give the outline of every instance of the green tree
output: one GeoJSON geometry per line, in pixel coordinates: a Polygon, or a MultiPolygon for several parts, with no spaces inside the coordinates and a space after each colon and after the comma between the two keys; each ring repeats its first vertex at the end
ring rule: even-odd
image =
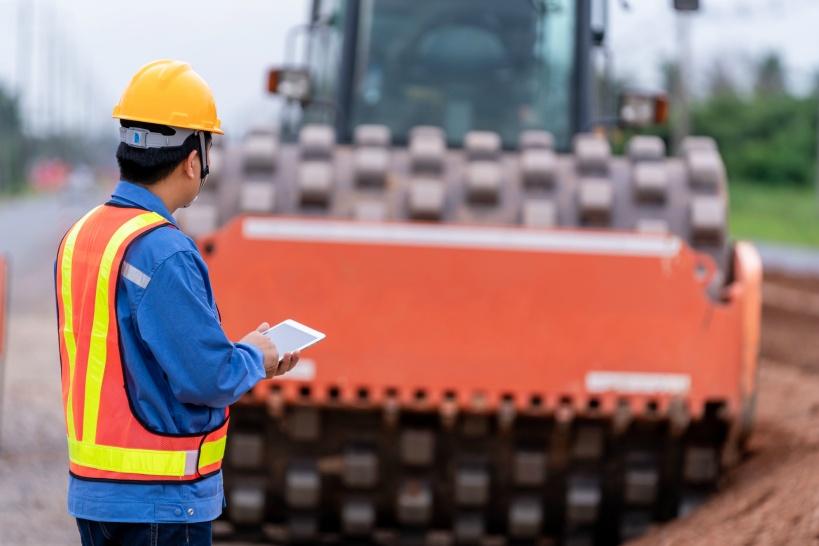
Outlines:
{"type": "Polygon", "coordinates": [[[707,75],[708,83],[708,91],[711,97],[722,96],[731,96],[735,97],[738,95],[736,82],[727,67],[727,63],[722,59],[719,58],[714,61],[709,70],[707,75]]]}
{"type": "Polygon", "coordinates": [[[774,96],[760,95],[748,100],[728,95],[715,96],[697,105],[693,112],[694,134],[713,136],[717,141],[732,180],[744,180],[762,183],[808,186],[813,181],[815,165],[817,102],[814,97],[799,98],[782,94],[774,96]]]}
{"type": "Polygon", "coordinates": [[[722,61],[717,60],[710,79],[710,95],[696,104],[692,110],[693,134],[711,136],[717,141],[732,182],[747,181],[774,185],[809,186],[814,181],[816,144],[817,102],[815,95],[800,97],[790,95],[786,86],[787,74],[784,64],[777,54],[769,53],[758,61],[753,97],[744,97],[735,91],[731,80],[726,78],[727,71],[719,68],[722,61]]]}
{"type": "Polygon", "coordinates": [[[21,115],[18,100],[0,86],[0,192],[18,191],[25,185],[25,170],[26,142],[22,130],[21,115]]]}
{"type": "Polygon", "coordinates": [[[772,52],[764,56],[760,61],[757,68],[755,87],[755,91],[758,96],[767,97],[782,95],[787,93],[785,70],[782,60],[778,54],[772,52]]]}

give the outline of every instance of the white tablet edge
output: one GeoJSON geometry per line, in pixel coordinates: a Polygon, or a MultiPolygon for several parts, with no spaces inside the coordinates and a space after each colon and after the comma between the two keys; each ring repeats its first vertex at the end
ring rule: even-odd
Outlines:
{"type": "Polygon", "coordinates": [[[298,329],[302,330],[304,332],[319,338],[315,341],[318,341],[325,338],[327,336],[323,333],[308,327],[292,319],[285,319],[281,324],[286,324],[298,329]]]}
{"type": "MultiPolygon", "coordinates": [[[[309,347],[324,339],[327,336],[323,333],[308,327],[292,319],[287,319],[266,330],[263,334],[281,325],[288,325],[315,337],[315,339],[295,350],[300,351],[309,347]]],[[[283,361],[284,353],[279,355],[279,362],[283,361]]]]}

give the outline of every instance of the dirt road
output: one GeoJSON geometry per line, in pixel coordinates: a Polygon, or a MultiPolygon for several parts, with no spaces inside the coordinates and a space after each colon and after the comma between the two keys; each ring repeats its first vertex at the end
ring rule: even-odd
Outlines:
{"type": "Polygon", "coordinates": [[[631,542],[628,546],[671,545],[725,546],[804,545],[819,544],[819,374],[766,360],[762,364],[760,378],[761,384],[757,425],[750,443],[749,457],[726,477],[724,488],[719,494],[688,517],[657,528],[638,541],[631,542]]]}
{"type": "MultiPolygon", "coordinates": [[[[0,397],[3,409],[0,425],[0,546],[53,545],[79,545],[73,520],[65,514],[67,471],[63,417],[61,407],[52,282],[53,257],[59,240],[70,223],[100,199],[99,194],[65,199],[49,198],[0,206],[0,250],[13,253],[14,288],[12,293],[9,350],[4,389],[0,397]]],[[[687,518],[657,528],[633,545],[729,545],[819,544],[819,338],[819,317],[813,320],[797,312],[766,308],[758,418],[749,458],[727,476],[722,492],[687,518]]],[[[772,278],[780,287],[797,292],[797,301],[810,301],[798,294],[819,295],[819,282],[772,278]]],[[[788,292],[778,294],[788,300],[788,292]]]]}

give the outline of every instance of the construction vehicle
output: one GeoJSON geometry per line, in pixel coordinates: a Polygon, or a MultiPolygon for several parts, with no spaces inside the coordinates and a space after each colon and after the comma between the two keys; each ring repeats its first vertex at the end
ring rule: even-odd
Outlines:
{"type": "MultiPolygon", "coordinates": [[[[237,339],[263,320],[293,318],[328,334],[325,341],[305,351],[298,366],[283,378],[261,383],[233,407],[224,468],[227,505],[224,518],[236,532],[262,531],[279,542],[308,543],[343,541],[434,544],[532,543],[615,544],[643,533],[650,524],[685,514],[717,488],[723,469],[735,460],[752,427],[760,315],[761,263],[752,245],[727,239],[727,173],[713,139],[688,138],[678,156],[667,158],[663,139],[633,136],[623,156],[613,156],[606,136],[595,131],[591,57],[605,38],[592,0],[315,0],[309,25],[307,66],[272,70],[269,89],[290,100],[278,129],[256,129],[241,143],[216,145],[209,191],[179,222],[196,237],[207,263],[226,332],[237,339]]],[[[619,124],[643,125],[663,113],[662,96],[628,93],[620,100],[619,124]]]]}

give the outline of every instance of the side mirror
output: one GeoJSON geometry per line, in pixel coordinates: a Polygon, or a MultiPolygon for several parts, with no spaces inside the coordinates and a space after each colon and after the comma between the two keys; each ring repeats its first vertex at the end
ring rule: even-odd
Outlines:
{"type": "Polygon", "coordinates": [[[655,93],[635,91],[626,91],[620,98],[619,116],[621,125],[625,127],[638,128],[664,124],[668,118],[668,96],[664,93],[655,93]]]}
{"type": "Polygon", "coordinates": [[[289,100],[297,101],[305,105],[311,98],[311,83],[309,73],[306,69],[276,68],[269,71],[268,90],[271,94],[278,94],[289,100]]]}
{"type": "Polygon", "coordinates": [[[688,11],[686,12],[698,11],[700,7],[700,3],[699,0],[674,0],[674,9],[678,11],[688,11]]]}

